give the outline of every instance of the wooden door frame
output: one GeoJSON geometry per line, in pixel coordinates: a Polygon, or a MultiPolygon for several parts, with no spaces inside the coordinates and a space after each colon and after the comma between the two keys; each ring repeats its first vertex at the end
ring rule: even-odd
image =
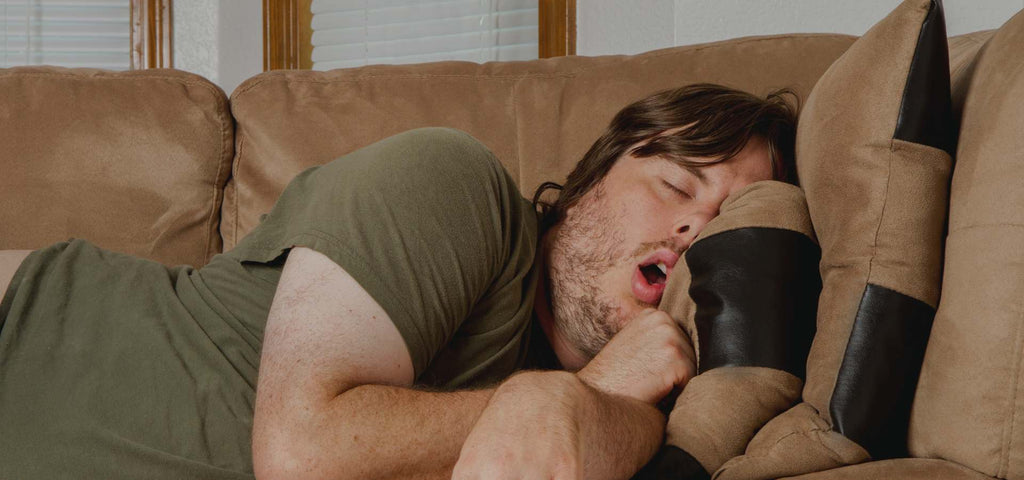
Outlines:
{"type": "Polygon", "coordinates": [[[131,30],[130,34],[131,54],[131,69],[164,68],[173,68],[172,43],[172,0],[130,0],[131,30]]]}
{"type": "MultiPolygon", "coordinates": [[[[312,22],[311,0],[263,0],[263,61],[264,71],[278,69],[312,69],[311,51],[312,22]]],[[[538,0],[539,58],[545,58],[576,54],[576,0],[538,0]]]]}

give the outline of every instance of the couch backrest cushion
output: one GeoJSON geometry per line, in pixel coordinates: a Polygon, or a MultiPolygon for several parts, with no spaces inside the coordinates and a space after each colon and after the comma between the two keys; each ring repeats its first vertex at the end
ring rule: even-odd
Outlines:
{"type": "Polygon", "coordinates": [[[950,193],[950,212],[941,298],[923,364],[912,415],[909,442],[913,456],[945,458],[991,476],[1010,479],[1024,479],[1024,289],[1024,54],[1024,11],[1005,23],[981,50],[965,81],[959,144],[950,193]]]}
{"type": "Polygon", "coordinates": [[[172,70],[120,72],[52,67],[20,67],[0,70],[0,224],[0,249],[34,249],[73,237],[85,239],[105,248],[145,257],[165,263],[201,265],[222,248],[218,228],[223,185],[228,176],[233,150],[233,126],[224,92],[200,76],[172,70]]]}
{"type": "Polygon", "coordinates": [[[803,99],[826,68],[856,39],[845,35],[797,35],[745,38],[715,43],[666,49],[633,56],[565,57],[525,62],[497,62],[482,64],[449,62],[404,66],[377,66],[321,72],[277,71],[259,75],[243,83],[232,95],[232,110],[237,122],[237,151],[232,178],[226,189],[222,232],[227,250],[256,225],[260,215],[268,211],[289,180],[306,167],[321,164],[373,142],[408,129],[425,126],[446,126],[461,129],[478,138],[499,157],[528,199],[542,181],[562,181],[620,108],[656,91],[698,82],[720,83],[759,94],[789,86],[803,99]]]}

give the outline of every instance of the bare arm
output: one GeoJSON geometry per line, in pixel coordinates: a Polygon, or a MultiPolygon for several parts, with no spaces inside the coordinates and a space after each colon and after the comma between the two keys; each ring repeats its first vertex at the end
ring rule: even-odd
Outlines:
{"type": "Polygon", "coordinates": [[[443,393],[412,390],[413,368],[407,347],[385,311],[342,269],[317,251],[298,247],[292,250],[284,268],[266,326],[257,391],[253,435],[254,470],[259,479],[346,478],[439,478],[448,476],[466,436],[490,397],[492,390],[443,393]]]}
{"type": "MultiPolygon", "coordinates": [[[[265,450],[258,453],[254,444],[254,456],[263,455],[263,466],[256,471],[258,479],[347,478],[372,479],[449,479],[463,443],[493,392],[489,390],[444,393],[419,391],[401,387],[374,385],[362,385],[341,394],[328,404],[309,411],[310,419],[304,428],[287,433],[287,437],[267,441],[265,450]]],[[[281,431],[265,432],[269,435],[282,435],[281,431]]]]}
{"type": "MultiPolygon", "coordinates": [[[[555,412],[547,420],[580,427],[572,443],[582,449],[575,455],[587,463],[587,473],[644,463],[660,442],[665,419],[648,403],[599,391],[584,385],[575,375],[563,372],[538,372],[516,376],[497,390],[446,392],[414,391],[412,362],[402,337],[383,309],[346,272],[320,253],[295,247],[286,262],[266,327],[257,391],[253,435],[254,471],[260,480],[318,478],[449,478],[471,431],[490,441],[531,444],[530,432],[510,432],[501,428],[525,406],[533,406],[532,414],[555,412]],[[551,408],[557,405],[574,405],[568,409],[551,408]],[[482,426],[474,424],[485,417],[489,420],[482,426]]],[[[529,429],[536,423],[519,422],[529,429]]]]}
{"type": "MultiPolygon", "coordinates": [[[[564,437],[553,436],[548,438],[564,440],[543,447],[546,453],[557,452],[556,460],[567,462],[577,459],[585,479],[626,478],[639,469],[661,444],[665,418],[656,408],[627,397],[608,395],[587,386],[572,374],[565,372],[527,372],[517,376],[495,389],[446,393],[419,391],[401,387],[370,385],[356,387],[339,396],[323,414],[325,421],[338,420],[337,429],[321,437],[323,448],[311,450],[293,467],[318,476],[325,458],[343,453],[338,463],[341,475],[324,478],[450,479],[456,462],[480,451],[462,448],[471,433],[483,441],[507,444],[511,441],[536,448],[542,432],[557,429],[568,434],[564,437]],[[514,424],[522,426],[521,432],[508,432],[507,427],[514,424]],[[486,411],[484,424],[476,423],[486,411]]],[[[499,461],[485,455],[474,460],[487,463],[488,472],[510,472],[525,466],[547,467],[538,463],[539,455],[530,455],[513,462],[506,458],[499,461]]],[[[288,478],[303,478],[294,470],[288,470],[288,478]]],[[[496,478],[488,474],[477,478],[496,478]]]]}
{"type": "Polygon", "coordinates": [[[696,373],[695,355],[688,339],[673,319],[664,312],[648,309],[632,320],[579,372],[529,372],[513,376],[499,387],[467,439],[452,478],[459,480],[502,478],[603,479],[629,478],[646,463],[661,445],[665,419],[654,405],[674,388],[683,388],[696,373]]]}
{"type": "Polygon", "coordinates": [[[588,385],[575,375],[567,372],[525,372],[512,377],[499,387],[466,441],[452,478],[456,480],[507,478],[549,478],[557,480],[584,479],[591,480],[629,478],[647,462],[661,444],[665,418],[654,406],[626,396],[604,393],[588,385]]]}

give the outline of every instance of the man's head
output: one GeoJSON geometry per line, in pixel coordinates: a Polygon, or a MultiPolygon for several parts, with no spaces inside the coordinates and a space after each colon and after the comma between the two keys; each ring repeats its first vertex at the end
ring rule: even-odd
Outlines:
{"type": "Polygon", "coordinates": [[[538,311],[557,351],[570,348],[578,363],[587,361],[640,310],[659,304],[667,275],[707,222],[714,218],[726,196],[754,182],[769,179],[795,181],[793,154],[796,118],[793,108],[783,99],[783,91],[764,98],[716,85],[700,84],[658,93],[627,106],[615,116],[606,132],[598,139],[568,177],[564,187],[548,183],[539,187],[533,202],[542,206],[542,247],[547,275],[543,308],[538,311]],[[549,187],[562,190],[554,204],[539,202],[540,194],[549,187]]]}

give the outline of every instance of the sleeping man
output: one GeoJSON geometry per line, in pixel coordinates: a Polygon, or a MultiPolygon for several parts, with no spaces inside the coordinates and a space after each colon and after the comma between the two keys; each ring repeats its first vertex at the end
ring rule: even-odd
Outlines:
{"type": "Polygon", "coordinates": [[[0,252],[0,407],[0,478],[336,479],[406,478],[627,478],[637,471],[661,446],[666,419],[656,404],[696,374],[694,349],[675,321],[657,307],[674,264],[731,193],[759,180],[786,179],[791,168],[795,114],[779,94],[763,98],[715,85],[694,85],[652,95],[622,109],[562,185],[542,184],[532,202],[525,200],[497,158],[466,133],[444,128],[419,129],[396,135],[297,175],[262,222],[237,245],[201,268],[173,267],[107,251],[75,239],[32,252],[0,252]],[[554,204],[539,199],[548,188],[561,190],[554,204]]]}

